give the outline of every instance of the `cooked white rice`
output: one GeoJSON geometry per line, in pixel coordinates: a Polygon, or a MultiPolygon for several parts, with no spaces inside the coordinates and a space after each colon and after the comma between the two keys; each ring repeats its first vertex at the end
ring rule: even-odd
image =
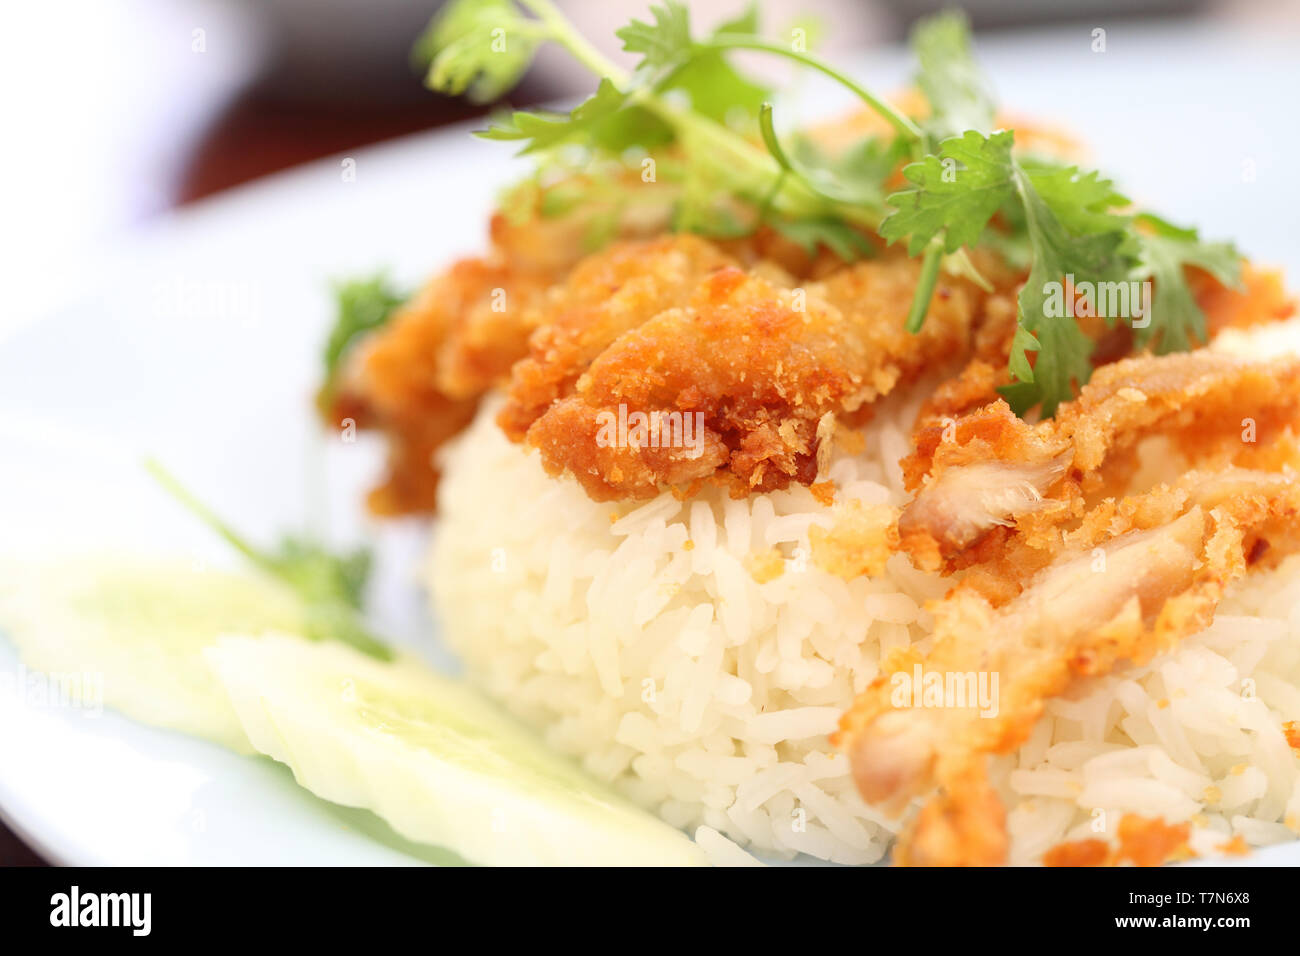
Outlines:
{"type": "MultiPolygon", "coordinates": [[[[909,409],[885,404],[866,434],[866,452],[831,462],[837,505],[827,508],[803,487],[738,501],[713,488],[683,502],[666,493],[646,503],[594,504],[575,483],[546,477],[536,456],[508,442],[494,425],[491,403],[447,455],[429,579],[444,638],[465,662],[470,677],[592,772],[677,826],[712,828],[755,851],[781,857],[800,853],[847,864],[881,860],[900,824],[860,801],[846,759],[826,742],[843,710],[876,674],[881,655],[901,644],[926,640],[931,621],[923,606],[952,585],[894,555],[880,577],[847,581],[818,569],[808,558],[810,525],[830,526],[846,501],[899,504],[905,501],[897,461],[908,449],[909,409]],[[785,573],[760,585],[746,567],[750,556],[774,547],[787,559],[785,573]]],[[[1056,700],[1020,752],[997,760],[995,773],[1009,810],[1013,862],[1031,862],[1062,839],[1097,836],[1129,812],[1194,823],[1192,848],[1208,855],[1236,834],[1255,846],[1293,838],[1300,827],[1300,780],[1281,725],[1300,718],[1300,561],[1237,585],[1211,628],[1151,664],[1094,681],[1067,700],[1056,700]]]]}

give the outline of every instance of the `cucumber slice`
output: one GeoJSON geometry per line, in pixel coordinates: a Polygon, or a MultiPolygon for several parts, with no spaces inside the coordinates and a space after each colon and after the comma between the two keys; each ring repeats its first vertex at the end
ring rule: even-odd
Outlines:
{"type": "Polygon", "coordinates": [[[196,569],[187,559],[161,560],[105,558],[20,566],[0,565],[0,632],[13,642],[26,666],[55,675],[78,675],[102,690],[102,703],[142,722],[207,738],[239,752],[253,752],[226,695],[200,653],[223,634],[297,630],[304,625],[303,605],[285,586],[261,576],[196,569]]]}
{"type": "Polygon", "coordinates": [[[290,766],[300,784],[326,800],[372,810],[406,838],[450,849],[471,862],[489,865],[706,865],[706,855],[682,833],[620,798],[467,688],[437,674],[412,657],[384,664],[339,644],[313,644],[292,636],[227,637],[204,654],[228,692],[253,747],[290,766]]]}

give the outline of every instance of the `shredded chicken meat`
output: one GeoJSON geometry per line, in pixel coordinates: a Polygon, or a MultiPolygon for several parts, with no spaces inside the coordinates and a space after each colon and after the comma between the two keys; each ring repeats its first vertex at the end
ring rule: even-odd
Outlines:
{"type": "Polygon", "coordinates": [[[1123,360],[1099,369],[1077,399],[1062,406],[1056,418],[1032,425],[1015,416],[1004,402],[997,401],[955,420],[931,421],[917,433],[916,450],[903,464],[909,483],[919,489],[899,519],[900,542],[920,566],[932,569],[951,568],[987,560],[1019,531],[1037,535],[1079,515],[1086,502],[1127,484],[1137,464],[1135,449],[1144,438],[1157,434],[1173,440],[1191,459],[1231,462],[1252,446],[1269,447],[1282,438],[1300,413],[1300,360],[1284,359],[1265,364],[1203,350],[1157,357],[1144,356],[1123,360]]]}
{"type": "Polygon", "coordinates": [[[1054,560],[1035,575],[1020,594],[998,608],[974,588],[960,587],[932,608],[936,621],[933,644],[927,653],[912,646],[893,653],[876,680],[844,716],[838,740],[849,752],[859,788],[866,800],[898,813],[911,799],[939,792],[917,817],[895,856],[901,862],[929,865],[1002,863],[1006,849],[1003,811],[987,782],[985,756],[1011,751],[1026,740],[1049,698],[1063,693],[1078,678],[1108,673],[1122,662],[1140,663],[1209,624],[1227,583],[1243,574],[1262,551],[1276,557],[1296,550],[1300,509],[1300,484],[1292,474],[1231,469],[1220,473],[1190,473],[1174,487],[1163,486],[1102,508],[1069,537],[1054,560]],[[976,706],[894,707],[898,678],[919,673],[940,675],[997,674],[997,712],[991,715],[976,706]]]}

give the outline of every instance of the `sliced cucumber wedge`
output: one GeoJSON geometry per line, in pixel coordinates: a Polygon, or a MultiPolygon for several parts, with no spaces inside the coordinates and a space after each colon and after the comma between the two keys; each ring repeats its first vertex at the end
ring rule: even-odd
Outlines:
{"type": "Polygon", "coordinates": [[[0,635],[11,639],[26,666],[53,675],[85,675],[102,688],[103,704],[145,723],[201,736],[243,753],[253,752],[225,693],[200,653],[224,633],[250,634],[301,629],[304,624],[303,604],[287,588],[264,576],[196,569],[186,558],[173,561],[108,558],[33,565],[0,564],[0,635]]]}
{"type": "Polygon", "coordinates": [[[615,795],[469,689],[435,673],[412,657],[384,664],[339,644],[316,644],[286,635],[254,639],[229,636],[204,653],[227,692],[254,748],[291,767],[300,785],[333,802],[370,809],[406,838],[451,849],[471,862],[488,865],[706,865],[707,857],[684,834],[615,795]]]}

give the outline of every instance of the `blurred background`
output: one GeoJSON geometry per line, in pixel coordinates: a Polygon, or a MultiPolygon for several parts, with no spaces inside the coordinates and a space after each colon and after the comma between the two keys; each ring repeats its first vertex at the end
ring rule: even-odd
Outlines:
{"type": "MultiPolygon", "coordinates": [[[[438,0],[48,0],[6,6],[0,56],[4,143],[1,187],[7,305],[0,313],[0,335],[54,306],[98,253],[174,210],[293,165],[464,119],[488,110],[429,93],[409,58],[411,43],[440,5],[438,0]]],[[[1300,0],[973,0],[963,4],[979,34],[1116,25],[1134,19],[1173,32],[1190,28],[1300,38],[1300,0]]],[[[763,0],[764,24],[775,30],[812,15],[826,25],[818,50],[832,56],[903,40],[912,21],[947,5],[937,0],[763,0]]],[[[509,100],[522,105],[590,91],[590,79],[558,51],[546,51],[509,100]]],[[[620,57],[613,31],[634,16],[644,16],[648,0],[556,0],[608,55],[620,57]]],[[[693,20],[704,27],[738,11],[744,0],[691,0],[693,20]]],[[[0,826],[0,864],[37,863],[38,857],[0,826]]]]}

